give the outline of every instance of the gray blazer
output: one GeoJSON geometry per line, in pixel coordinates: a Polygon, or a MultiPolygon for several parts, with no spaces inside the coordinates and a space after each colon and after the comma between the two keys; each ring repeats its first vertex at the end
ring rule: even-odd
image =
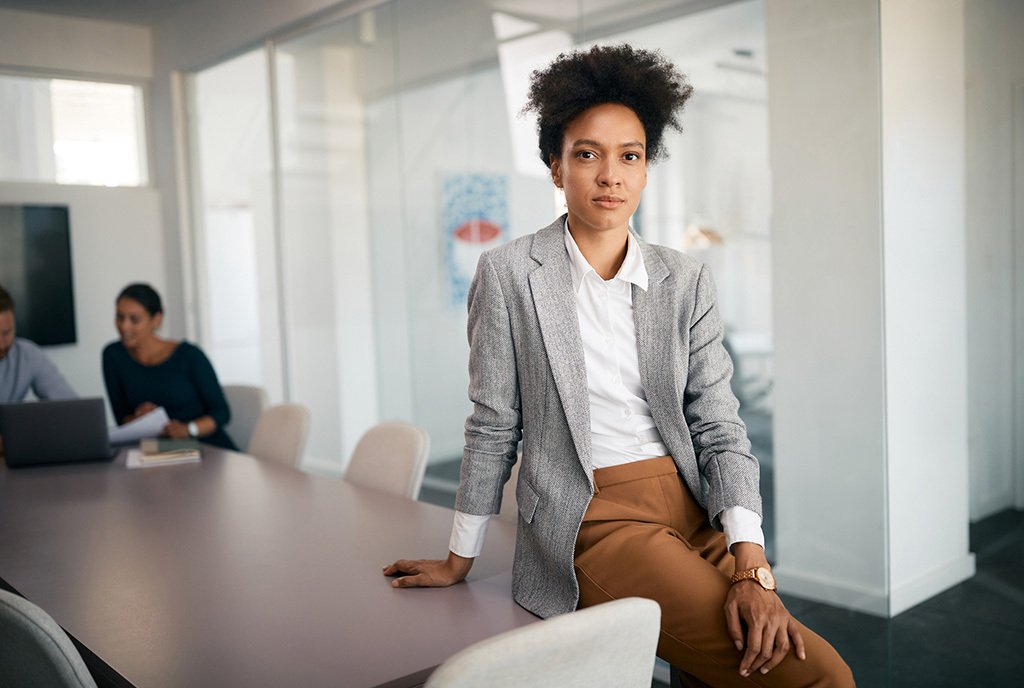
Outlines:
{"type": "MultiPolygon", "coordinates": [[[[579,589],[573,567],[575,541],[593,490],[588,387],[569,261],[563,238],[564,216],[544,229],[482,254],[469,294],[470,396],[475,408],[466,423],[466,442],[455,508],[468,514],[497,514],[503,487],[516,460],[518,442],[523,439],[523,456],[516,492],[519,514],[512,592],[518,604],[543,618],[575,610],[579,589]]],[[[707,509],[713,525],[720,530],[719,514],[727,507],[742,506],[760,514],[758,471],[730,384],[732,364],[722,344],[723,330],[710,274],[700,263],[674,250],[639,242],[649,279],[648,291],[632,286],[641,380],[657,427],[689,489],[707,509]]]]}

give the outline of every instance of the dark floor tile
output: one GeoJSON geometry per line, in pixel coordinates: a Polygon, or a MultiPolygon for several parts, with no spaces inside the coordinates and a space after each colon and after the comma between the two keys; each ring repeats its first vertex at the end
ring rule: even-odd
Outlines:
{"type": "Polygon", "coordinates": [[[816,633],[829,642],[843,658],[852,671],[859,686],[874,687],[888,686],[890,671],[890,620],[870,615],[820,604],[802,613],[794,611],[794,616],[816,633]]]}
{"type": "Polygon", "coordinates": [[[792,615],[798,618],[803,614],[806,614],[815,609],[823,606],[821,603],[780,592],[779,595],[786,607],[792,615]]]}
{"type": "Polygon", "coordinates": [[[1024,630],[1013,629],[966,617],[961,614],[939,612],[918,607],[892,619],[891,648],[892,686],[1020,686],[1024,663],[1024,630]]]}
{"type": "Polygon", "coordinates": [[[455,496],[453,492],[447,490],[434,488],[424,484],[421,488],[418,500],[429,503],[448,508],[454,508],[455,496]]]}
{"type": "Polygon", "coordinates": [[[987,623],[1011,631],[1024,632],[1024,588],[1021,583],[1019,568],[1013,576],[1008,570],[1005,575],[985,569],[979,571],[974,577],[926,601],[914,608],[938,613],[942,613],[979,623],[987,623]]]}
{"type": "MultiPolygon", "coordinates": [[[[1007,542],[1021,544],[1024,540],[1024,510],[1017,510],[1009,509],[970,525],[970,536],[971,550],[975,552],[979,559],[983,559],[993,547],[997,549],[1006,549],[1007,542]]],[[[1018,557],[1021,553],[1021,549],[1017,549],[1018,557]]]]}
{"type": "Polygon", "coordinates": [[[427,474],[437,478],[457,484],[459,480],[460,476],[461,459],[448,460],[436,462],[429,465],[426,472],[427,474]]]}

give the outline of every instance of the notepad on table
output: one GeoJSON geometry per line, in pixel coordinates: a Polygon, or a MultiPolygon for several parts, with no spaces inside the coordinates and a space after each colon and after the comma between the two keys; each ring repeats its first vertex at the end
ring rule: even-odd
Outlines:
{"type": "Polygon", "coordinates": [[[129,468],[137,468],[161,465],[169,465],[187,463],[195,463],[200,461],[200,454],[199,443],[194,440],[145,439],[141,441],[138,449],[129,450],[126,463],[129,468]]]}

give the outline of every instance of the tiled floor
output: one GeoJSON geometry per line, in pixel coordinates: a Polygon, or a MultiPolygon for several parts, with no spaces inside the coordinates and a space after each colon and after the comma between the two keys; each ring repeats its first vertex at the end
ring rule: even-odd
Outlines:
{"type": "MultiPolygon", "coordinates": [[[[849,663],[861,688],[968,688],[1024,685],[1024,511],[1006,511],[971,526],[971,549],[976,554],[977,574],[971,579],[889,620],[784,595],[788,607],[799,619],[829,640],[849,663]]],[[[458,480],[458,461],[431,466],[420,499],[450,507],[454,500],[453,489],[458,480]]],[[[768,469],[762,477],[764,494],[771,495],[771,475],[768,469]]],[[[766,519],[766,534],[771,540],[770,519],[766,519]]]]}
{"type": "Polygon", "coordinates": [[[797,617],[832,642],[853,669],[859,685],[914,688],[1012,686],[1024,685],[1024,511],[1006,511],[971,526],[971,548],[976,554],[977,574],[971,579],[889,620],[787,597],[787,604],[797,617]]]}

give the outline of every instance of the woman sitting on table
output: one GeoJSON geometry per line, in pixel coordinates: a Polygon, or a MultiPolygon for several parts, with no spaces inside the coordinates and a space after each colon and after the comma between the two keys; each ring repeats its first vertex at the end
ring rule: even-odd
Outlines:
{"type": "Polygon", "coordinates": [[[691,257],[644,241],[628,226],[647,183],[648,164],[664,153],[664,131],[680,127],[680,111],[692,91],[684,76],[662,54],[620,45],[562,54],[546,68],[532,73],[527,110],[538,113],[538,150],[555,186],[564,192],[567,212],[547,227],[481,254],[469,295],[469,395],[475,406],[465,426],[466,439],[449,552],[444,560],[398,560],[383,568],[395,587],[446,586],[464,580],[481,551],[488,521],[498,510],[522,440],[522,456],[516,491],[519,512],[512,589],[515,601],[544,618],[632,595],[659,602],[662,628],[657,654],[685,674],[686,686],[852,687],[851,672],[834,648],[791,616],[778,596],[763,545],[759,471],[729,382],[734,368],[722,343],[724,330],[709,270],[691,257]]]}
{"type": "Polygon", "coordinates": [[[212,365],[199,348],[185,341],[172,341],[156,336],[162,322],[163,312],[160,295],[148,284],[135,283],[124,288],[116,300],[116,326],[120,335],[120,341],[110,343],[103,351],[102,359],[105,384],[115,418],[123,424],[162,406],[171,419],[164,428],[163,435],[175,439],[197,438],[206,443],[232,450],[238,449],[222,428],[230,419],[230,410],[212,365]]]}

